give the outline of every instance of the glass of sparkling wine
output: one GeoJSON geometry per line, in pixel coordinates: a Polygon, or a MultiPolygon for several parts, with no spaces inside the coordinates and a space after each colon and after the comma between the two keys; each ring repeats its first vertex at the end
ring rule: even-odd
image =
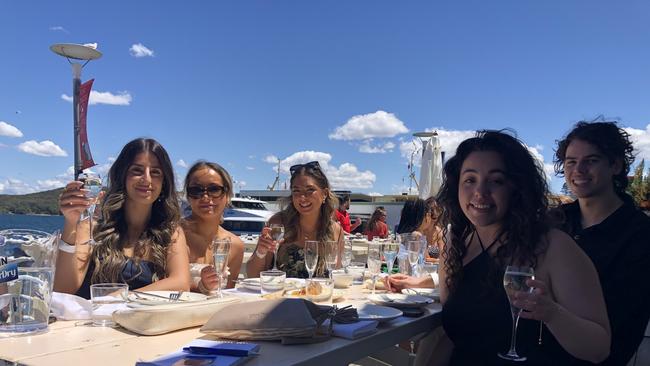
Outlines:
{"type": "Polygon", "coordinates": [[[274,252],[274,260],[273,271],[277,271],[277,254],[279,243],[279,241],[283,239],[284,235],[284,228],[282,224],[271,224],[270,227],[271,231],[270,234],[272,238],[276,243],[276,244],[274,252]]]}
{"type": "Polygon", "coordinates": [[[418,238],[417,240],[411,240],[407,241],[406,247],[408,252],[408,260],[411,267],[411,276],[417,276],[416,269],[419,262],[420,254],[420,246],[421,242],[418,238]]]}
{"type": "Polygon", "coordinates": [[[343,252],[341,256],[341,264],[344,269],[346,269],[346,273],[347,272],[347,268],[350,264],[352,260],[353,256],[352,247],[352,243],[350,240],[346,239],[345,238],[344,243],[343,252]]]}
{"type": "Polygon", "coordinates": [[[91,204],[82,215],[81,220],[88,218],[89,232],[89,239],[88,243],[92,245],[96,244],[93,237],[93,218],[96,206],[98,196],[101,191],[102,187],[102,182],[101,177],[97,174],[90,172],[80,174],[78,179],[84,183],[83,188],[87,190],[86,197],[92,200],[91,204]]]}
{"type": "Polygon", "coordinates": [[[368,252],[367,261],[368,269],[372,279],[372,295],[375,295],[376,279],[381,270],[381,244],[377,243],[369,243],[368,248],[368,252]]]}
{"type": "Polygon", "coordinates": [[[224,281],[227,281],[227,266],[228,258],[231,246],[231,242],[229,238],[221,239],[215,238],[212,243],[213,257],[215,270],[217,274],[219,279],[217,287],[217,297],[223,297],[222,289],[224,281]]]}
{"type": "Polygon", "coordinates": [[[325,252],[326,250],[325,257],[326,263],[329,274],[330,280],[332,277],[332,271],[336,269],[339,257],[339,249],[337,241],[325,241],[325,252]]]}
{"type": "Polygon", "coordinates": [[[389,275],[392,273],[393,267],[399,251],[399,243],[395,242],[391,240],[382,244],[383,255],[387,265],[387,272],[389,275]]]}
{"type": "Polygon", "coordinates": [[[516,292],[520,291],[529,292],[534,290],[525,283],[529,279],[534,279],[534,271],[532,267],[522,266],[507,266],[504,276],[503,282],[506,293],[510,302],[512,321],[512,328],[511,343],[509,351],[506,354],[498,353],[498,356],[504,359],[514,361],[526,361],[527,357],[519,356],[516,351],[516,336],[518,323],[522,309],[518,308],[512,304],[515,299],[516,292]]]}
{"type": "Polygon", "coordinates": [[[308,274],[310,282],[311,280],[316,268],[318,260],[318,241],[305,241],[304,254],[304,261],[308,274]]]}

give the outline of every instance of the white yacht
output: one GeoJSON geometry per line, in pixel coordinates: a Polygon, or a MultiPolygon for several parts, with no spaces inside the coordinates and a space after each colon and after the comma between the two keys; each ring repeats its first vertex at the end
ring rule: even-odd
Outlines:
{"type": "Polygon", "coordinates": [[[222,225],[225,229],[239,235],[256,235],[260,233],[265,224],[275,212],[268,209],[265,202],[251,198],[235,197],[231,199],[231,206],[224,211],[224,221],[222,225]]]}

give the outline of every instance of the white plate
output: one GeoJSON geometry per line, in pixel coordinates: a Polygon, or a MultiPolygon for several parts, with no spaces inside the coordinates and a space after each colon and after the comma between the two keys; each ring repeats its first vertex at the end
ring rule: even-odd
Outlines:
{"type": "Polygon", "coordinates": [[[369,295],[367,299],[374,303],[380,305],[401,308],[406,308],[421,307],[433,303],[433,300],[430,298],[418,295],[412,295],[389,293],[391,294],[381,294],[369,295]]]}
{"type": "MultiPolygon", "coordinates": [[[[260,278],[248,278],[239,282],[239,286],[247,290],[252,291],[259,292],[261,291],[260,278]]],[[[285,290],[291,290],[304,287],[305,285],[305,280],[298,278],[286,278],[285,281],[285,290]]]]}
{"type": "Polygon", "coordinates": [[[399,317],[403,315],[402,311],[398,309],[391,307],[377,305],[371,304],[362,304],[357,307],[357,312],[360,320],[376,320],[380,322],[385,322],[399,317]]]}
{"type": "Polygon", "coordinates": [[[169,300],[169,294],[174,293],[178,291],[148,291],[141,293],[137,293],[129,292],[128,298],[130,302],[142,305],[160,305],[176,303],[180,304],[183,303],[202,301],[206,300],[207,296],[203,294],[191,292],[183,292],[178,301],[169,300]],[[156,295],[166,297],[164,298],[160,298],[153,296],[147,296],[146,294],[156,295]]]}
{"type": "Polygon", "coordinates": [[[406,288],[401,291],[402,294],[413,295],[418,295],[428,297],[433,299],[436,301],[440,301],[440,296],[439,289],[435,288],[406,288]]]}

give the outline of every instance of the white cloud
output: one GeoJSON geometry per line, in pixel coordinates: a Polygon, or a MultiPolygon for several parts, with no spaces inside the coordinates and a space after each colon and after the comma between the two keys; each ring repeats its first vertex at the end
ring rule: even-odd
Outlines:
{"type": "MultiPolygon", "coordinates": [[[[89,100],[90,105],[102,104],[113,105],[123,105],[128,106],[132,102],[132,97],[128,91],[122,91],[115,94],[108,92],[98,92],[91,89],[89,100]]],[[[73,101],[73,97],[62,93],[61,98],[66,101],[71,102],[73,101]]]]}
{"type": "MultiPolygon", "coordinates": [[[[281,173],[289,174],[289,168],[294,165],[314,161],[318,161],[321,168],[325,173],[333,189],[363,189],[372,188],[376,179],[376,175],[372,172],[368,170],[364,171],[359,171],[355,165],[350,163],[344,163],[338,166],[331,164],[332,156],[328,153],[313,151],[303,151],[297,152],[282,160],[280,167],[281,173]]],[[[267,162],[276,164],[277,160],[267,162]]]]}
{"type": "Polygon", "coordinates": [[[544,171],[546,174],[546,178],[549,183],[554,175],[554,165],[551,163],[546,163],[544,157],[540,152],[544,149],[542,145],[538,145],[533,147],[528,146],[528,149],[531,153],[536,159],[538,163],[542,166],[544,171]]]}
{"type": "Polygon", "coordinates": [[[131,55],[137,58],[148,57],[154,57],[154,51],[148,48],[141,43],[137,43],[132,45],[129,50],[131,55]]]}
{"type": "Polygon", "coordinates": [[[182,159],[179,159],[176,163],[176,165],[182,168],[188,168],[188,164],[182,159]]]}
{"type": "Polygon", "coordinates": [[[0,194],[26,194],[55,189],[63,187],[66,185],[67,181],[58,179],[37,180],[35,184],[31,185],[18,179],[13,178],[9,178],[4,180],[0,180],[0,194]]]}
{"type": "Polygon", "coordinates": [[[23,134],[19,129],[12,125],[6,122],[2,121],[0,121],[0,136],[15,137],[21,137],[24,135],[23,134]]]}
{"type": "Polygon", "coordinates": [[[379,196],[383,196],[383,194],[376,192],[369,192],[368,194],[369,196],[373,196],[377,197],[379,196]]]}
{"type": "Polygon", "coordinates": [[[18,145],[18,149],[23,152],[35,155],[48,157],[53,156],[63,157],[68,156],[66,152],[53,142],[49,140],[45,140],[40,142],[33,140],[29,140],[18,145]]]}
{"type": "Polygon", "coordinates": [[[279,158],[273,155],[268,155],[262,160],[265,162],[273,164],[277,164],[279,158]]]}
{"type": "Polygon", "coordinates": [[[245,169],[250,171],[255,170],[255,168],[250,166],[246,166],[245,169]]]}
{"type": "Polygon", "coordinates": [[[402,121],[397,118],[394,114],[379,110],[373,113],[362,115],[356,115],[350,118],[344,125],[336,127],[335,132],[329,135],[329,139],[340,140],[365,140],[375,138],[382,138],[393,137],[400,134],[409,132],[402,121]]]}
{"type": "Polygon", "coordinates": [[[641,159],[646,159],[646,167],[650,158],[650,124],[647,125],[645,130],[638,129],[632,128],[624,128],[624,130],[630,134],[630,138],[633,144],[635,150],[636,156],[636,161],[640,163],[641,159]]]}
{"type": "Polygon", "coordinates": [[[383,153],[392,152],[395,146],[394,142],[387,142],[382,145],[373,146],[371,145],[372,141],[370,140],[366,140],[361,144],[359,148],[359,152],[364,153],[383,153]]]}
{"type": "Polygon", "coordinates": [[[71,33],[62,26],[52,26],[48,29],[51,31],[60,31],[68,34],[71,33]]]}

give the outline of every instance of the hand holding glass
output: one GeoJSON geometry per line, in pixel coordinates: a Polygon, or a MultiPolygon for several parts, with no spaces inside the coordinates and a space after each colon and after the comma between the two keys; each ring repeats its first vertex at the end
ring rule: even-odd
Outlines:
{"type": "Polygon", "coordinates": [[[217,287],[217,297],[223,297],[222,289],[224,281],[227,281],[227,265],[229,254],[231,247],[231,242],[229,238],[223,239],[215,238],[212,243],[213,257],[215,270],[219,279],[217,287]]]}
{"type": "Polygon", "coordinates": [[[89,172],[87,173],[83,173],[79,175],[79,180],[84,183],[83,188],[87,190],[86,197],[91,200],[91,204],[85,211],[81,216],[80,220],[84,220],[88,217],[89,233],[89,238],[88,243],[92,245],[96,244],[93,237],[93,218],[97,202],[97,199],[102,188],[102,181],[99,175],[89,172]]]}
{"type": "Polygon", "coordinates": [[[506,354],[498,353],[498,356],[504,359],[514,361],[524,361],[528,358],[521,356],[519,356],[516,351],[516,338],[518,322],[520,317],[521,309],[512,304],[515,299],[516,292],[520,291],[529,292],[534,290],[525,283],[529,279],[534,279],[534,272],[533,268],[524,266],[507,266],[503,281],[504,287],[510,303],[512,319],[512,328],[511,343],[509,351],[506,354]]]}
{"type": "Polygon", "coordinates": [[[274,241],[275,246],[274,253],[274,261],[273,270],[277,272],[277,254],[279,243],[283,238],[284,236],[284,228],[282,224],[271,224],[270,227],[270,234],[272,238],[274,241]]]}

